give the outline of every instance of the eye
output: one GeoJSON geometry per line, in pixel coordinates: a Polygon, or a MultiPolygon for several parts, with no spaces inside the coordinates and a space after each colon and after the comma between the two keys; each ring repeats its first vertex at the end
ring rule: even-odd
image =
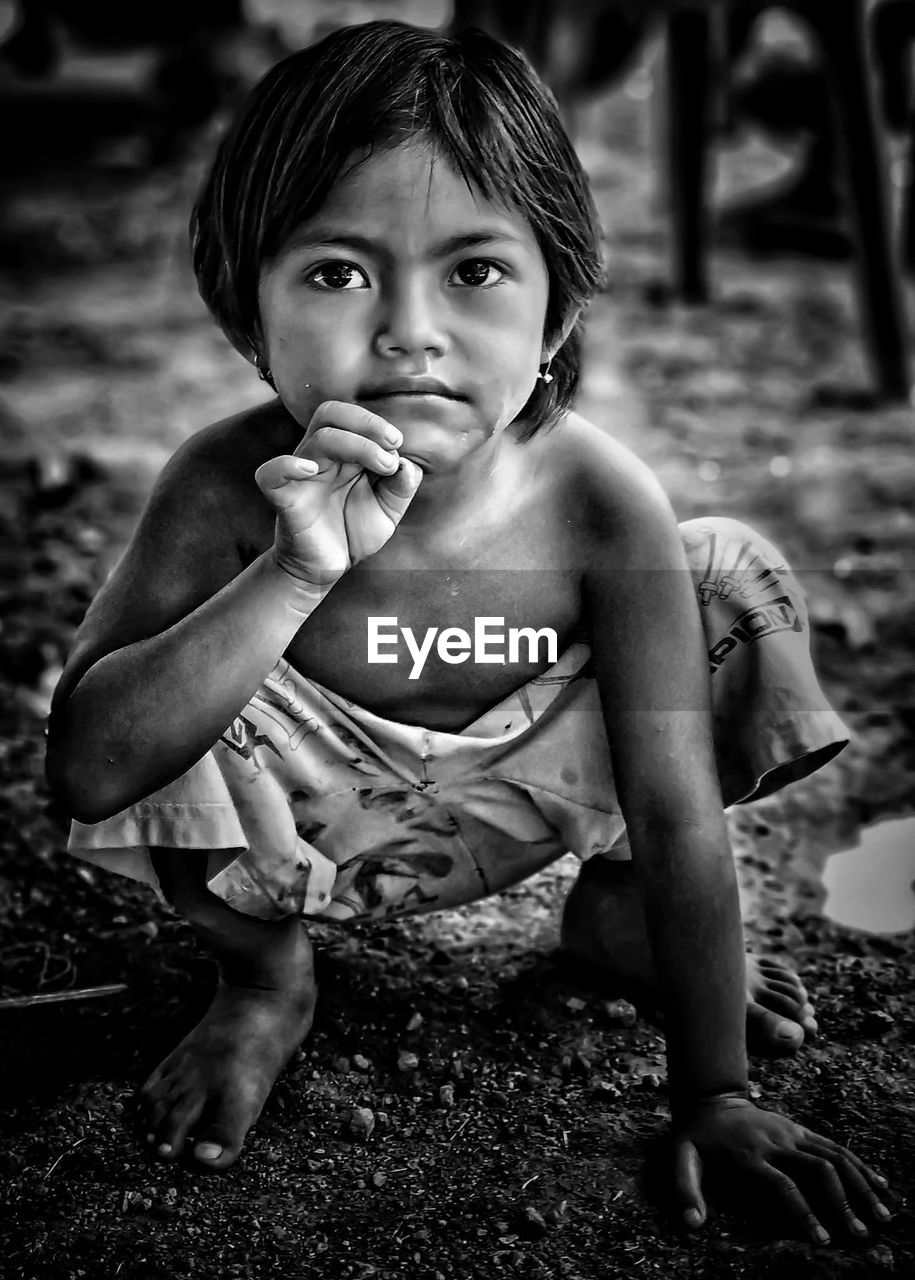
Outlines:
{"type": "Polygon", "coordinates": [[[308,283],[316,285],[320,289],[331,291],[351,291],[358,288],[368,287],[368,282],[363,272],[352,263],[340,260],[335,260],[324,263],[310,271],[306,277],[308,283]]]}
{"type": "Polygon", "coordinates": [[[460,284],[467,287],[491,287],[500,283],[505,274],[504,270],[492,261],[484,259],[469,259],[460,263],[452,274],[460,277],[460,284]],[[487,278],[492,273],[496,273],[499,278],[495,279],[487,278]]]}

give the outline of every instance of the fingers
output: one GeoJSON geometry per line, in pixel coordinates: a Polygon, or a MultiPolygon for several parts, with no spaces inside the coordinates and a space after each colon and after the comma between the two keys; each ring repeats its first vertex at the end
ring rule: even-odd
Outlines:
{"type": "Polygon", "coordinates": [[[295,489],[289,489],[288,497],[281,492],[294,481],[310,480],[327,472],[332,480],[339,479],[349,485],[362,470],[383,478],[397,475],[400,460],[396,451],[403,441],[402,433],[386,420],[357,405],[327,400],[316,410],[303,439],[292,455],[282,455],[268,460],[255,472],[255,480],[265,497],[282,507],[294,500],[295,489]]]}
{"type": "Polygon", "coordinates": [[[887,1221],[892,1215],[873,1187],[886,1188],[886,1180],[869,1168],[854,1154],[816,1135],[811,1135],[811,1140],[805,1144],[804,1150],[814,1156],[829,1161],[837,1170],[846,1188],[852,1195],[857,1204],[865,1207],[878,1221],[887,1221]]]}
{"type": "MultiPolygon", "coordinates": [[[[399,447],[403,440],[401,432],[385,419],[358,405],[336,401],[326,401],[319,406],[312,417],[304,438],[295,451],[296,456],[316,458],[327,458],[337,461],[355,461],[364,466],[363,457],[376,459],[399,447]],[[374,450],[366,446],[375,445],[374,450]],[[360,448],[359,441],[365,442],[360,448]]],[[[378,470],[378,466],[368,466],[373,470],[378,470]]]]}
{"type": "Polygon", "coordinates": [[[831,1237],[813,1212],[804,1196],[789,1176],[780,1170],[770,1165],[764,1165],[758,1175],[764,1183],[768,1184],[774,1195],[784,1208],[799,1230],[818,1244],[826,1244],[831,1237]]]}
{"type": "Polygon", "coordinates": [[[256,470],[255,481],[265,496],[282,488],[292,481],[312,478],[318,473],[319,465],[316,461],[292,455],[283,455],[269,460],[256,470]]]}
{"type": "Polygon", "coordinates": [[[868,1234],[866,1225],[860,1220],[849,1202],[848,1191],[851,1184],[843,1181],[831,1160],[821,1155],[797,1151],[792,1154],[791,1165],[804,1172],[805,1186],[816,1185],[818,1192],[818,1202],[831,1219],[840,1218],[852,1235],[861,1238],[868,1234]]]}
{"type": "Polygon", "coordinates": [[[382,475],[391,475],[396,471],[399,461],[398,453],[393,449],[386,448],[363,436],[335,427],[322,427],[308,437],[300,448],[307,450],[307,457],[316,461],[321,472],[332,466],[350,464],[355,467],[382,475]]]}
{"type": "Polygon", "coordinates": [[[874,1186],[883,1189],[887,1187],[887,1180],[881,1175],[865,1164],[857,1155],[830,1139],[806,1129],[802,1133],[806,1147],[812,1150],[824,1151],[831,1157],[841,1156],[846,1160],[869,1182],[874,1186]]]}
{"type": "Polygon", "coordinates": [[[676,1196],[680,1204],[684,1220],[687,1226],[694,1228],[702,1224],[706,1216],[706,1207],[701,1188],[702,1166],[700,1156],[694,1144],[687,1140],[678,1140],[675,1146],[674,1159],[674,1185],[676,1196]]]}
{"type": "Polygon", "coordinates": [[[411,460],[401,458],[398,470],[391,476],[382,478],[374,487],[375,497],[385,513],[395,524],[400,520],[416,493],[424,475],[421,468],[411,460]]]}

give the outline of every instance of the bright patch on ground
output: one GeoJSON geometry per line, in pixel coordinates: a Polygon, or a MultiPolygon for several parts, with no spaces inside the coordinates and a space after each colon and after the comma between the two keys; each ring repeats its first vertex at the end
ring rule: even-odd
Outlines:
{"type": "Polygon", "coordinates": [[[854,847],[832,855],[827,859],[822,878],[827,894],[823,914],[839,924],[873,933],[900,933],[915,927],[915,817],[882,822],[862,831],[860,840],[854,847]]]}

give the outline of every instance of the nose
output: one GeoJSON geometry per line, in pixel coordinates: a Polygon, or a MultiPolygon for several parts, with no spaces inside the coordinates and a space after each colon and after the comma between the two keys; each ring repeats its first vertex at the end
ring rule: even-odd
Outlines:
{"type": "Polygon", "coordinates": [[[434,284],[421,278],[418,273],[411,278],[391,283],[382,295],[382,312],[375,342],[377,352],[384,356],[442,356],[448,346],[444,324],[444,300],[439,298],[434,284]]]}

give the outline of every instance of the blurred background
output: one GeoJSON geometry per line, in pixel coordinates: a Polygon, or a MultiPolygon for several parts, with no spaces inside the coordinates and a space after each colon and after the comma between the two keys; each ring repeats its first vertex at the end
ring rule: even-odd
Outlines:
{"type": "MultiPolygon", "coordinates": [[[[911,978],[915,861],[915,420],[911,406],[912,324],[915,4],[909,0],[793,0],[788,6],[672,0],[180,0],[0,0],[0,292],[0,682],[0,926],[0,1003],[92,985],[116,970],[135,985],[134,1030],[142,1028],[152,945],[171,947],[172,985],[156,989],[164,1011],[179,1008],[194,970],[186,936],[148,897],[63,857],[67,820],[49,804],[42,773],[44,716],[76,626],[124,544],[159,468],[187,435],[270,394],[213,324],[194,289],[185,227],[203,169],[235,104],[276,59],[338,26],[385,16],[442,29],[478,23],[525,49],[554,91],[592,182],[605,234],[606,288],[590,307],[580,412],[636,450],[657,472],[681,519],[713,511],[753,522],[782,548],[808,591],[822,682],[855,734],[850,749],[818,776],[731,816],[750,929],[807,960],[833,992],[832,1021],[852,1041],[864,1025],[893,1037],[897,1059],[866,1067],[891,1093],[911,1064],[912,1024],[898,1005],[911,978]]],[[[548,939],[555,922],[554,888],[573,874],[562,867],[500,903],[394,929],[422,952],[480,939],[494,919],[510,941],[548,939]]],[[[53,1077],[51,1047],[64,1034],[71,1050],[88,1027],[108,1038],[126,1083],[135,1063],[97,1001],[92,1014],[16,1023],[24,1047],[13,1074],[53,1077]]],[[[109,1070],[87,1047],[86,1078],[109,1070]]],[[[32,1158],[22,1137],[16,1173],[32,1158]]],[[[900,1115],[880,1112],[888,1133],[900,1115]]],[[[78,1132],[65,1111],[61,1133],[78,1132]]]]}

